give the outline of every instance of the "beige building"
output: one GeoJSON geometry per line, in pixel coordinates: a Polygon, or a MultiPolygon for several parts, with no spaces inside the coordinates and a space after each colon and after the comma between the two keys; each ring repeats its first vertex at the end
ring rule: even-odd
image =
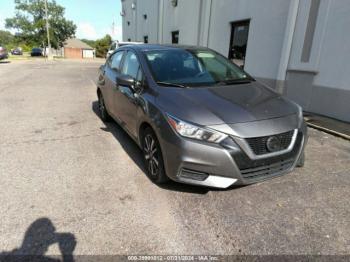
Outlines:
{"type": "Polygon", "coordinates": [[[95,50],[90,46],[80,40],[75,38],[72,38],[67,40],[64,44],[63,51],[63,55],[65,58],[78,59],[91,59],[95,57],[95,50]]]}

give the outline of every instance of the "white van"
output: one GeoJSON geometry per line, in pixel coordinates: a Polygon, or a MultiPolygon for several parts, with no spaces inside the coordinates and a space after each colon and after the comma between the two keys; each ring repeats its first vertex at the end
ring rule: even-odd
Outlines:
{"type": "Polygon", "coordinates": [[[107,58],[118,48],[122,46],[129,45],[143,44],[143,42],[122,42],[116,41],[114,42],[113,42],[109,49],[107,53],[107,58]]]}

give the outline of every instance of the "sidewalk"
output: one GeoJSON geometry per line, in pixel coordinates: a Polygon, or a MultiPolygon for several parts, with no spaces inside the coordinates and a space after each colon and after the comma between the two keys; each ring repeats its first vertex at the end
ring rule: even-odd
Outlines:
{"type": "Polygon", "coordinates": [[[306,112],[305,111],[304,116],[305,120],[309,126],[323,131],[334,135],[339,136],[345,139],[350,140],[350,123],[345,122],[331,118],[318,115],[306,112]]]}

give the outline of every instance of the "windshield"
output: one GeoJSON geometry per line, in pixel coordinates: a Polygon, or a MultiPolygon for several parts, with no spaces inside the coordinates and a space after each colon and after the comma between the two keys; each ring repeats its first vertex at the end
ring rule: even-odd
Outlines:
{"type": "Polygon", "coordinates": [[[201,86],[230,84],[236,82],[248,82],[254,80],[240,68],[232,63],[227,59],[213,51],[207,50],[192,50],[172,49],[170,50],[158,50],[146,51],[145,55],[152,72],[154,78],[156,82],[163,83],[176,84],[186,86],[201,86]]]}

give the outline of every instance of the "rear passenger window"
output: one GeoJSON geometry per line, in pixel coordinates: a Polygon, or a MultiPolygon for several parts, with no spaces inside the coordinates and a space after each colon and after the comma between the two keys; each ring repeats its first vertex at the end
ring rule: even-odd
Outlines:
{"type": "Polygon", "coordinates": [[[118,70],[120,69],[120,66],[121,62],[124,52],[120,51],[122,52],[118,52],[111,57],[110,64],[111,69],[118,70]]]}

